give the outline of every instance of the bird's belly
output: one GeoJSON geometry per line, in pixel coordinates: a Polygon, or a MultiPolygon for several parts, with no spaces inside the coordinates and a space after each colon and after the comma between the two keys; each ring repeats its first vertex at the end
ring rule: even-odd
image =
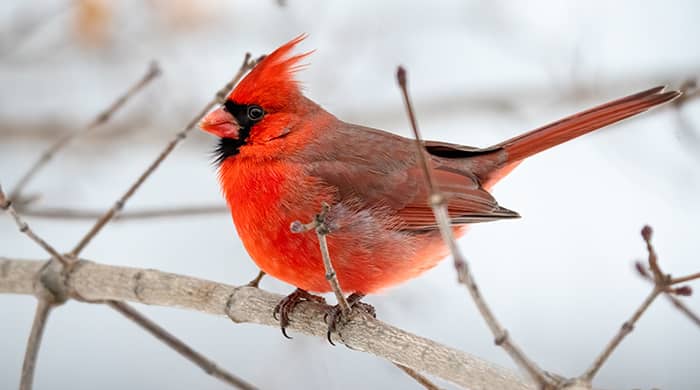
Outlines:
{"type": "MultiPolygon", "coordinates": [[[[374,221],[361,215],[359,223],[355,213],[355,218],[348,217],[335,221],[336,229],[327,238],[330,256],[343,292],[372,293],[414,278],[432,267],[448,253],[438,232],[418,234],[409,234],[389,228],[381,221],[374,221]]],[[[300,216],[286,217],[278,210],[278,217],[273,220],[248,221],[244,229],[236,222],[239,233],[248,252],[257,265],[269,275],[302,289],[315,292],[327,292],[331,290],[327,280],[317,237],[314,230],[302,233],[292,233],[288,227],[294,221],[309,222],[313,217],[313,212],[302,219],[300,216]]]]}
{"type": "Polygon", "coordinates": [[[291,233],[290,224],[296,220],[306,224],[319,212],[323,201],[331,205],[329,221],[334,230],[327,237],[330,256],[343,292],[372,293],[415,277],[433,266],[447,254],[438,231],[418,234],[411,234],[397,230],[397,221],[385,210],[334,202],[334,194],[330,189],[299,172],[290,172],[288,167],[269,165],[265,167],[231,167],[223,173],[225,181],[231,185],[225,192],[238,233],[248,253],[258,266],[269,275],[307,291],[322,292],[330,291],[316,234],[313,230],[302,233],[291,233]]]}

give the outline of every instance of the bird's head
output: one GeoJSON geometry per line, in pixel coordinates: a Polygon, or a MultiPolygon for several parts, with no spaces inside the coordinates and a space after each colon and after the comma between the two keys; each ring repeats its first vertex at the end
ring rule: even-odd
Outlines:
{"type": "Polygon", "coordinates": [[[294,77],[294,73],[303,67],[298,63],[312,52],[295,55],[291,55],[292,49],[307,36],[300,35],[263,58],[241,81],[228,96],[224,104],[204,117],[200,124],[201,129],[221,138],[217,151],[219,163],[230,156],[238,154],[241,147],[251,142],[262,143],[287,135],[302,115],[315,105],[302,95],[298,81],[294,77]]]}

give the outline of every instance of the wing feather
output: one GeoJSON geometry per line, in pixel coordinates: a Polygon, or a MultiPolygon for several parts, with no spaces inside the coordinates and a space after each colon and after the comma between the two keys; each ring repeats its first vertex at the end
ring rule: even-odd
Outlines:
{"type": "MultiPolygon", "coordinates": [[[[428,203],[429,193],[423,172],[418,165],[413,140],[367,128],[346,124],[344,128],[334,131],[332,135],[353,138],[359,142],[350,144],[328,141],[329,148],[311,163],[307,163],[307,170],[309,174],[319,178],[331,186],[338,197],[337,201],[358,204],[363,207],[385,209],[398,219],[402,230],[411,231],[433,230],[437,227],[431,207],[428,203]],[[341,151],[329,146],[342,144],[346,147],[341,151]]],[[[433,156],[430,161],[433,167],[435,180],[448,203],[448,211],[453,224],[458,225],[520,217],[517,213],[500,206],[490,193],[482,188],[477,177],[470,172],[468,162],[464,158],[464,169],[454,162],[461,159],[433,156]]],[[[325,150],[317,145],[314,150],[325,150]]],[[[448,143],[440,147],[449,147],[448,143]]]]}

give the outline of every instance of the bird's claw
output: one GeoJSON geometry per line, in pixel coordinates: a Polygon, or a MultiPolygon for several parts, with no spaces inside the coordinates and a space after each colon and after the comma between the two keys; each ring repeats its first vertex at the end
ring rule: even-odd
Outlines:
{"type": "MultiPolygon", "coordinates": [[[[341,305],[335,305],[326,312],[324,316],[324,320],[328,326],[327,335],[327,340],[331,345],[335,346],[335,344],[332,340],[331,336],[337,329],[337,325],[346,319],[340,306],[341,305]]],[[[348,304],[352,310],[359,310],[375,318],[376,318],[376,309],[371,305],[360,301],[365,295],[356,293],[350,295],[347,299],[348,304]]]]}
{"type": "Polygon", "coordinates": [[[276,306],[273,311],[273,316],[275,320],[279,320],[280,326],[282,333],[286,338],[291,339],[286,332],[286,328],[289,324],[289,316],[298,303],[307,301],[310,302],[314,302],[324,304],[326,303],[325,298],[311,294],[304,290],[297,288],[294,292],[282,299],[276,306]]]}

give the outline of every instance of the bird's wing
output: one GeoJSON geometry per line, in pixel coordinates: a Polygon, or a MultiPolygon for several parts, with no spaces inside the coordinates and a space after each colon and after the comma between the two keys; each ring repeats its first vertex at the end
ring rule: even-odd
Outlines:
{"type": "MultiPolygon", "coordinates": [[[[354,142],[333,142],[332,145],[345,144],[344,150],[340,150],[328,144],[319,149],[326,151],[307,165],[307,173],[323,180],[337,193],[338,201],[357,203],[362,207],[388,208],[399,220],[402,230],[415,231],[433,230],[437,228],[432,210],[428,202],[430,194],[424,174],[418,163],[414,141],[379,131],[358,126],[348,125],[349,129],[340,132],[342,136],[351,137],[354,142]]],[[[431,156],[430,161],[436,183],[447,200],[449,214],[452,224],[457,225],[519,217],[517,213],[499,206],[493,196],[481,187],[477,179],[466,169],[461,169],[454,164],[446,163],[443,158],[431,156]]]]}

